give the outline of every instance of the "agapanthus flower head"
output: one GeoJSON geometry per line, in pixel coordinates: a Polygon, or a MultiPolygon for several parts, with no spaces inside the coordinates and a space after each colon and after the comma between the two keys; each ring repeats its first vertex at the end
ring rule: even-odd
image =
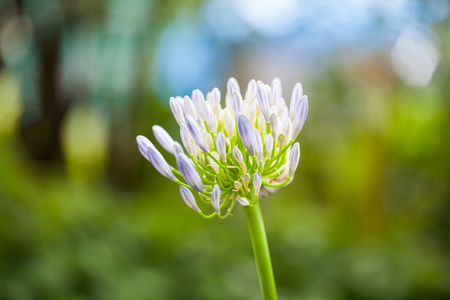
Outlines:
{"type": "Polygon", "coordinates": [[[276,77],[270,86],[260,81],[250,80],[244,99],[236,79],[228,79],[224,108],[220,102],[220,92],[216,87],[205,96],[198,90],[193,91],[192,96],[174,97],[170,98],[170,106],[176,120],[180,127],[180,143],[176,141],[161,127],[157,125],[153,126],[154,137],[165,150],[175,156],[177,169],[169,165],[163,156],[149,140],[141,135],[137,137],[139,151],[162,175],[180,185],[180,193],[187,205],[205,217],[217,216],[224,218],[231,214],[236,202],[243,206],[250,206],[256,203],[260,198],[265,197],[291,182],[295,174],[300,158],[300,146],[295,140],[302,129],[308,113],[308,97],[304,95],[301,84],[297,83],[293,88],[289,109],[282,95],[281,81],[276,77]],[[194,197],[195,192],[200,200],[212,208],[212,214],[206,215],[201,209],[194,197]]]}

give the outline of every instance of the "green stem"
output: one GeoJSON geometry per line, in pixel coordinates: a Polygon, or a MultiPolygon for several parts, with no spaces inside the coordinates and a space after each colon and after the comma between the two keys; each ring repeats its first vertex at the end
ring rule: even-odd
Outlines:
{"type": "MultiPolygon", "coordinates": [[[[269,250],[259,202],[257,201],[253,206],[245,206],[244,209],[247,221],[257,268],[263,297],[264,300],[276,300],[277,298],[275,282],[271,262],[269,250]]],[[[252,191],[251,194],[255,194],[252,191]]]]}

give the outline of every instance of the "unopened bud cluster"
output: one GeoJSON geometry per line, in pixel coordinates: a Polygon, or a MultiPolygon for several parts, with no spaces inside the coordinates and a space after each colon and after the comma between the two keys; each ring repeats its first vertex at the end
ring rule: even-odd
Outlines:
{"type": "Polygon", "coordinates": [[[169,165],[163,156],[145,136],[138,136],[137,141],[140,152],[155,168],[162,175],[180,185],[180,194],[188,206],[206,217],[217,215],[223,219],[230,214],[236,202],[243,206],[254,205],[259,198],[266,196],[289,183],[292,179],[300,159],[300,146],[295,141],[302,128],[308,114],[308,100],[299,82],[293,88],[289,109],[282,95],[281,81],[276,77],[270,86],[260,81],[250,80],[243,99],[238,82],[231,77],[228,81],[224,108],[222,108],[220,91],[215,88],[204,97],[201,91],[195,89],[191,96],[170,98],[170,106],[174,116],[180,127],[180,137],[184,148],[177,142],[161,127],[157,125],[153,126],[153,132],[156,139],[165,150],[175,156],[177,169],[169,165]],[[207,215],[203,213],[192,192],[197,193],[200,201],[212,206],[214,213],[207,215]]]}

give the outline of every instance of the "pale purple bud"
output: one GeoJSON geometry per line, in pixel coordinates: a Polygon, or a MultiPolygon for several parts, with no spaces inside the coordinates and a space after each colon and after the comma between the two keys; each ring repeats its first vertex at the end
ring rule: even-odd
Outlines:
{"type": "Polygon", "coordinates": [[[154,135],[156,139],[163,148],[170,153],[173,153],[173,147],[174,141],[168,133],[162,127],[158,125],[154,125],[152,128],[154,135]]]}
{"type": "Polygon", "coordinates": [[[220,92],[218,88],[214,88],[211,93],[211,106],[214,113],[217,114],[220,108],[220,102],[221,96],[220,92]]]}
{"type": "Polygon", "coordinates": [[[223,133],[224,132],[219,132],[216,137],[216,147],[220,156],[223,161],[226,161],[226,144],[225,137],[223,133]]]}
{"type": "Polygon", "coordinates": [[[201,193],[205,190],[202,184],[202,181],[196,169],[194,164],[190,158],[189,158],[184,154],[179,154],[177,157],[177,165],[180,172],[187,183],[189,185],[197,191],[201,193]]]}
{"type": "Polygon", "coordinates": [[[242,114],[238,117],[237,121],[238,123],[238,130],[240,138],[249,153],[253,156],[255,153],[253,145],[255,144],[255,138],[253,128],[250,121],[247,116],[246,116],[242,114]]]}
{"type": "Polygon", "coordinates": [[[271,86],[271,90],[270,103],[271,105],[275,105],[282,96],[282,87],[281,82],[279,78],[274,78],[274,79],[271,86]]]}
{"type": "Polygon", "coordinates": [[[296,111],[299,106],[300,100],[303,95],[303,89],[301,84],[299,83],[298,83],[294,86],[291,98],[289,113],[290,118],[293,119],[296,111]]]}
{"type": "Polygon", "coordinates": [[[292,123],[292,139],[296,138],[300,132],[305,122],[308,112],[308,99],[306,95],[302,96],[298,107],[293,119],[292,123]]]}
{"type": "Polygon", "coordinates": [[[166,161],[160,152],[154,147],[148,147],[147,152],[147,154],[149,158],[149,160],[157,171],[162,175],[167,178],[173,181],[176,181],[177,179],[174,175],[171,170],[171,167],[166,161]]]}
{"type": "Polygon", "coordinates": [[[296,142],[292,147],[290,150],[289,161],[289,176],[292,178],[298,166],[300,157],[300,147],[298,142],[296,142]]]}
{"type": "Polygon", "coordinates": [[[236,146],[234,146],[232,152],[234,157],[238,163],[241,167],[244,167],[245,165],[242,153],[238,147],[236,146]]]}
{"type": "Polygon", "coordinates": [[[253,176],[253,185],[255,194],[257,194],[258,196],[262,183],[262,177],[260,173],[261,172],[256,171],[253,176]]]}
{"type": "Polygon", "coordinates": [[[237,197],[237,201],[240,205],[244,206],[248,206],[250,205],[249,201],[245,198],[240,196],[237,197]]]}
{"type": "Polygon", "coordinates": [[[142,156],[148,160],[149,160],[149,158],[147,154],[147,151],[149,147],[153,147],[154,149],[154,145],[150,142],[150,140],[144,136],[140,135],[139,134],[136,138],[137,144],[138,144],[138,148],[142,156]]]}
{"type": "Polygon", "coordinates": [[[211,202],[213,207],[217,214],[220,214],[220,206],[221,190],[219,185],[215,184],[213,189],[212,191],[211,202]]]}
{"type": "Polygon", "coordinates": [[[215,114],[214,114],[210,105],[208,102],[204,102],[203,107],[203,112],[204,118],[208,127],[208,128],[210,131],[214,131],[214,118],[215,114]]]}
{"type": "Polygon", "coordinates": [[[235,94],[233,93],[239,93],[240,95],[240,88],[238,83],[236,79],[232,77],[230,77],[227,83],[227,92],[231,95],[235,94]]]}
{"type": "Polygon", "coordinates": [[[257,91],[256,92],[257,88],[256,81],[253,79],[249,81],[247,89],[245,96],[245,99],[248,100],[252,100],[256,97],[257,91]]]}
{"type": "Polygon", "coordinates": [[[273,135],[270,133],[265,136],[265,141],[264,139],[265,144],[266,154],[268,158],[270,158],[272,157],[273,149],[273,144],[274,140],[273,139],[273,135]]]}
{"type": "Polygon", "coordinates": [[[197,119],[197,114],[196,109],[193,102],[189,96],[185,96],[184,99],[184,104],[183,109],[184,107],[184,113],[185,115],[189,115],[193,117],[195,119],[197,119]]]}
{"type": "Polygon", "coordinates": [[[230,118],[232,117],[227,117],[227,119],[225,121],[225,127],[229,138],[230,138],[236,135],[236,127],[234,119],[230,118]]]}
{"type": "Polygon", "coordinates": [[[200,212],[200,209],[196,202],[194,197],[192,193],[189,189],[184,186],[181,186],[179,187],[181,196],[185,203],[192,209],[197,212],[200,212]]]}
{"type": "Polygon", "coordinates": [[[181,103],[176,98],[172,97],[170,99],[170,106],[173,114],[178,124],[180,125],[185,122],[184,121],[183,108],[181,103]]]}
{"type": "Polygon", "coordinates": [[[275,138],[276,137],[277,137],[279,133],[279,129],[280,125],[279,122],[280,124],[279,118],[276,113],[272,113],[270,117],[270,124],[271,132],[275,138]]]}
{"type": "Polygon", "coordinates": [[[202,118],[204,117],[203,112],[203,104],[205,101],[203,93],[199,90],[197,89],[193,91],[192,96],[192,100],[196,109],[196,111],[200,116],[202,118]]]}
{"type": "Polygon", "coordinates": [[[174,141],[173,148],[173,153],[175,156],[175,158],[178,154],[182,153],[184,154],[183,148],[182,147],[178,142],[174,141]]]}
{"type": "Polygon", "coordinates": [[[269,121],[270,115],[270,110],[269,99],[268,95],[267,90],[263,82],[259,81],[257,83],[257,97],[259,106],[262,113],[263,114],[266,121],[269,121]]]}
{"type": "Polygon", "coordinates": [[[241,95],[237,93],[234,93],[232,97],[232,102],[233,110],[235,114],[236,118],[241,114],[243,113],[243,101],[241,95]]]}
{"type": "Polygon", "coordinates": [[[185,124],[181,124],[180,127],[180,134],[182,142],[185,148],[189,154],[194,154],[195,150],[194,148],[194,144],[192,142],[191,136],[185,124]]]}
{"type": "Polygon", "coordinates": [[[209,152],[209,150],[205,142],[201,132],[195,120],[190,116],[186,116],[186,124],[189,131],[193,139],[196,143],[203,151],[208,152],[209,152]]]}
{"type": "Polygon", "coordinates": [[[257,157],[260,161],[264,160],[263,148],[261,135],[259,131],[255,128],[253,128],[255,139],[255,141],[254,148],[257,155],[257,157]]]}

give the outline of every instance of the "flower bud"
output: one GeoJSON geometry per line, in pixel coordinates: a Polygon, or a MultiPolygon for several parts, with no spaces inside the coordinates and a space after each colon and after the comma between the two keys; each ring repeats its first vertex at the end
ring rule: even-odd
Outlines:
{"type": "Polygon", "coordinates": [[[249,109],[248,116],[253,127],[253,124],[255,124],[256,118],[256,105],[257,104],[253,103],[249,106],[249,109]]]}
{"type": "Polygon", "coordinates": [[[158,125],[154,125],[152,128],[154,135],[156,139],[163,148],[170,153],[173,153],[173,147],[174,141],[168,133],[162,127],[158,125]]]}
{"type": "Polygon", "coordinates": [[[276,137],[277,137],[279,133],[279,118],[276,113],[272,113],[270,117],[270,124],[271,132],[275,138],[276,137]]]}
{"type": "Polygon", "coordinates": [[[235,94],[233,93],[239,93],[240,95],[240,88],[238,83],[236,79],[232,77],[230,77],[227,83],[227,92],[231,95],[235,94]]]}
{"type": "Polygon", "coordinates": [[[283,148],[286,144],[286,138],[284,134],[285,133],[280,133],[277,138],[277,141],[280,147],[283,148]]]}
{"type": "Polygon", "coordinates": [[[177,179],[174,175],[171,170],[172,169],[171,167],[166,161],[160,152],[154,147],[148,147],[147,151],[147,155],[149,158],[149,160],[157,171],[162,175],[167,178],[173,181],[176,181],[177,179]]]}
{"type": "Polygon", "coordinates": [[[229,138],[232,138],[236,133],[235,128],[236,130],[235,121],[231,117],[227,117],[227,119],[225,121],[225,127],[229,138]]]}
{"type": "Polygon", "coordinates": [[[300,157],[300,147],[298,142],[296,142],[292,147],[290,151],[289,160],[289,176],[292,178],[298,166],[299,161],[300,157]]]}
{"type": "Polygon", "coordinates": [[[288,117],[284,122],[282,126],[282,132],[283,132],[285,136],[287,141],[289,141],[291,138],[291,133],[292,123],[290,119],[288,117]]]}
{"type": "Polygon", "coordinates": [[[252,80],[250,80],[248,84],[246,93],[245,94],[245,99],[250,101],[256,98],[257,91],[257,87],[256,82],[253,78],[252,80]]]}
{"type": "Polygon", "coordinates": [[[214,142],[210,133],[207,132],[203,132],[203,137],[206,144],[209,149],[214,149],[214,142]]]}
{"type": "Polygon", "coordinates": [[[269,97],[268,96],[267,90],[263,82],[259,81],[257,83],[257,98],[260,109],[266,121],[269,121],[270,113],[269,97]]]}
{"type": "Polygon", "coordinates": [[[255,194],[258,195],[262,184],[262,177],[260,173],[261,172],[256,171],[253,176],[253,185],[255,194]]]}
{"type": "Polygon", "coordinates": [[[182,153],[184,154],[183,148],[181,146],[178,142],[174,141],[173,147],[173,151],[172,152],[175,156],[175,158],[178,154],[182,153]]]}
{"type": "Polygon", "coordinates": [[[289,113],[289,116],[291,120],[293,119],[296,111],[299,106],[300,100],[303,95],[303,91],[302,86],[300,83],[298,83],[294,86],[291,98],[289,113]]]}
{"type": "Polygon", "coordinates": [[[274,78],[274,79],[271,86],[271,90],[270,103],[271,105],[275,105],[280,99],[282,96],[282,87],[281,82],[279,78],[274,78]]]}
{"type": "Polygon", "coordinates": [[[236,118],[241,114],[243,113],[243,101],[241,95],[237,93],[234,93],[232,96],[232,102],[233,110],[235,114],[236,118]]]}
{"type": "Polygon", "coordinates": [[[203,112],[204,118],[208,127],[208,128],[210,131],[214,131],[214,118],[215,114],[214,114],[210,105],[208,102],[204,102],[203,105],[203,112]]]}
{"type": "Polygon", "coordinates": [[[273,137],[271,133],[270,133],[265,136],[265,141],[264,139],[265,144],[266,154],[268,158],[270,158],[272,157],[273,149],[273,137]]]}
{"type": "Polygon", "coordinates": [[[180,134],[182,142],[185,148],[189,154],[194,154],[195,150],[194,146],[195,146],[192,142],[191,136],[185,124],[181,124],[180,127],[180,134]]]}
{"type": "Polygon", "coordinates": [[[237,197],[237,201],[240,205],[244,206],[248,206],[250,205],[249,201],[245,198],[240,196],[237,197]]]}
{"type": "Polygon", "coordinates": [[[183,110],[185,115],[189,115],[196,119],[198,118],[196,110],[193,102],[189,96],[185,96],[184,99],[184,103],[183,110]]]}
{"type": "Polygon", "coordinates": [[[220,206],[221,190],[219,186],[220,185],[215,184],[214,189],[213,187],[211,199],[212,205],[214,209],[217,214],[220,214],[220,206]]]}
{"type": "Polygon", "coordinates": [[[254,148],[257,155],[258,160],[263,161],[264,159],[263,147],[262,143],[262,139],[259,131],[255,128],[253,128],[255,138],[254,142],[255,140],[254,148]]]}
{"type": "Polygon", "coordinates": [[[296,138],[300,132],[305,122],[308,112],[308,100],[307,96],[302,96],[298,107],[294,115],[294,117],[292,123],[292,139],[296,138]]]}
{"type": "Polygon", "coordinates": [[[224,134],[221,132],[220,131],[216,137],[216,147],[220,156],[223,161],[226,161],[226,143],[224,134]]]}
{"type": "Polygon", "coordinates": [[[179,187],[181,196],[185,203],[192,209],[197,212],[200,212],[200,208],[198,206],[192,193],[189,189],[184,186],[181,186],[179,187]]]}
{"type": "Polygon", "coordinates": [[[242,114],[237,118],[238,124],[238,130],[240,138],[248,152],[253,156],[255,153],[253,146],[255,143],[255,138],[253,128],[248,117],[242,114]]]}
{"type": "Polygon", "coordinates": [[[258,129],[261,134],[261,136],[264,136],[266,132],[265,118],[264,117],[261,113],[258,118],[258,129]]]}
{"type": "Polygon", "coordinates": [[[145,136],[139,135],[136,137],[137,145],[138,143],[138,148],[142,156],[148,160],[149,160],[149,158],[147,154],[147,151],[149,147],[154,147],[154,146],[145,136]]]}
{"type": "Polygon", "coordinates": [[[172,97],[170,99],[170,106],[173,114],[178,124],[180,125],[184,122],[183,109],[181,104],[176,98],[172,97]]]}
{"type": "Polygon", "coordinates": [[[203,151],[208,152],[209,152],[209,150],[206,144],[199,128],[195,120],[190,116],[186,116],[186,124],[189,131],[193,139],[196,143],[203,151]]]}
{"type": "Polygon", "coordinates": [[[189,185],[197,191],[201,193],[205,190],[202,184],[202,181],[196,169],[194,164],[190,158],[189,158],[184,154],[179,154],[177,157],[177,165],[180,172],[187,183],[189,185]]]}
{"type": "Polygon", "coordinates": [[[193,91],[192,96],[192,101],[196,110],[196,111],[199,116],[199,117],[204,118],[203,111],[203,104],[205,101],[203,93],[199,90],[197,89],[193,91]]]}
{"type": "Polygon", "coordinates": [[[242,185],[239,181],[235,181],[234,183],[234,187],[235,191],[238,191],[242,189],[242,185]]]}
{"type": "Polygon", "coordinates": [[[243,182],[245,185],[246,186],[248,185],[251,179],[250,175],[251,174],[247,173],[245,175],[244,173],[243,179],[242,177],[243,182]]]}
{"type": "Polygon", "coordinates": [[[211,92],[211,107],[214,114],[217,114],[220,108],[220,101],[221,97],[220,92],[218,88],[214,88],[211,92]]]}
{"type": "MultiPolygon", "coordinates": [[[[215,161],[215,160],[208,156],[207,158],[210,164],[210,165],[214,170],[218,175],[219,173],[219,166],[215,161]]],[[[219,155],[218,153],[214,151],[215,152],[211,152],[211,153],[214,157],[215,158],[218,160],[219,160],[219,155]]]]}
{"type": "Polygon", "coordinates": [[[243,158],[242,152],[240,150],[237,146],[234,146],[232,152],[234,157],[238,163],[241,167],[244,167],[245,165],[243,158]]]}

